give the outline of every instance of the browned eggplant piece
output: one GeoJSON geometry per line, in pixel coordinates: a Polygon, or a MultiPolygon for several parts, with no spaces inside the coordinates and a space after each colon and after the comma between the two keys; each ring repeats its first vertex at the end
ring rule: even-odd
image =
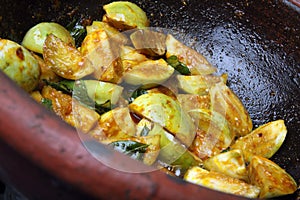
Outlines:
{"type": "Polygon", "coordinates": [[[114,27],[118,29],[125,30],[137,28],[143,28],[149,26],[149,21],[147,17],[145,12],[139,7],[135,4],[127,1],[117,1],[104,5],[103,8],[106,12],[106,13],[103,17],[103,21],[108,23],[112,25],[114,27]]]}
{"type": "Polygon", "coordinates": [[[253,128],[252,121],[249,114],[241,101],[234,93],[231,89],[222,82],[220,82],[212,86],[209,92],[211,97],[211,109],[224,115],[228,123],[232,133],[236,135],[237,136],[242,136],[246,135],[251,132],[252,128],[253,128]]]}
{"type": "Polygon", "coordinates": [[[153,122],[157,123],[166,129],[173,134],[184,144],[188,147],[192,142],[195,135],[195,127],[191,119],[181,108],[180,104],[169,96],[161,93],[148,93],[142,95],[138,97],[129,105],[129,109],[134,113],[138,115],[146,118],[153,122]]]}
{"type": "Polygon", "coordinates": [[[233,140],[235,135],[230,131],[230,128],[224,116],[217,112],[211,110],[203,109],[193,109],[189,113],[196,124],[197,130],[196,136],[192,144],[189,148],[192,152],[202,159],[218,154],[229,147],[233,140]]]}
{"type": "Polygon", "coordinates": [[[245,159],[248,163],[250,161],[252,156],[256,155],[268,158],[272,157],[275,152],[280,148],[284,141],[287,133],[287,130],[283,120],[277,120],[265,124],[260,126],[247,135],[239,138],[231,147],[233,149],[238,149],[242,150],[245,159]]]}
{"type": "Polygon", "coordinates": [[[166,38],[166,35],[162,33],[146,29],[142,29],[136,31],[130,35],[130,38],[135,48],[140,52],[151,57],[157,57],[162,56],[165,54],[166,50],[166,46],[165,42],[166,38]]]}
{"type": "Polygon", "coordinates": [[[36,88],[39,82],[40,74],[40,70],[37,59],[25,48],[13,41],[5,39],[0,39],[0,69],[17,84],[22,88],[28,92],[30,92],[36,88]]]}
{"type": "Polygon", "coordinates": [[[192,167],[192,168],[188,170],[184,177],[185,180],[199,185],[220,191],[237,195],[239,195],[250,198],[257,198],[260,192],[260,188],[254,185],[247,184],[247,183],[238,179],[233,178],[217,172],[212,171],[208,171],[199,167],[192,167]]]}
{"type": "Polygon", "coordinates": [[[94,72],[94,68],[90,60],[85,57],[73,46],[71,46],[52,34],[51,34],[46,37],[43,49],[43,55],[46,65],[50,67],[56,74],[64,78],[74,80],[79,79],[90,74],[94,72]]]}
{"type": "Polygon", "coordinates": [[[132,85],[138,85],[149,86],[149,85],[152,87],[158,85],[162,83],[172,76],[173,72],[174,72],[174,68],[168,65],[164,59],[160,59],[158,60],[150,60],[144,61],[132,67],[132,69],[125,72],[123,77],[124,81],[132,85]]]}
{"type": "Polygon", "coordinates": [[[75,42],[70,34],[70,33],[66,28],[59,24],[54,22],[42,22],[38,24],[37,24],[28,30],[23,39],[22,44],[22,45],[30,50],[40,54],[44,53],[43,52],[43,46],[46,39],[49,34],[52,34],[59,38],[66,43],[71,45],[75,45],[75,42]]]}
{"type": "Polygon", "coordinates": [[[167,50],[166,55],[167,58],[174,55],[178,58],[180,62],[184,63],[189,69],[192,75],[207,74],[211,74],[215,72],[216,72],[216,68],[211,65],[206,59],[204,56],[192,49],[183,44],[174,38],[172,35],[168,34],[166,40],[166,46],[167,50]]]}
{"type": "Polygon", "coordinates": [[[238,150],[232,150],[218,154],[212,157],[205,160],[203,165],[205,169],[207,169],[210,171],[215,171],[226,175],[235,178],[248,182],[248,171],[246,167],[242,152],[241,151],[241,150],[236,149],[238,150]]]}
{"type": "Polygon", "coordinates": [[[273,162],[265,158],[258,156],[253,156],[251,161],[249,165],[249,176],[251,184],[253,184],[261,188],[261,191],[259,197],[262,198],[270,198],[290,194],[294,193],[297,189],[297,184],[293,178],[284,170],[279,166],[273,162]]]}
{"type": "Polygon", "coordinates": [[[100,116],[95,111],[88,108],[81,104],[70,96],[70,95],[65,94],[49,86],[45,86],[42,91],[42,94],[43,98],[51,100],[52,104],[52,107],[53,111],[65,121],[69,124],[83,132],[86,133],[92,129],[94,127],[100,116]]]}
{"type": "MultiPolygon", "coordinates": [[[[114,40],[113,37],[109,37],[106,31],[102,29],[96,29],[98,30],[91,31],[85,38],[82,43],[80,50],[83,55],[90,61],[94,69],[94,73],[93,76],[97,79],[101,81],[105,81],[115,83],[120,83],[123,73],[123,68],[119,57],[117,53],[114,49],[123,44],[118,42],[118,40],[114,40]]],[[[114,36],[118,38],[118,35],[114,36]]],[[[122,41],[124,40],[119,40],[122,41]]]]}

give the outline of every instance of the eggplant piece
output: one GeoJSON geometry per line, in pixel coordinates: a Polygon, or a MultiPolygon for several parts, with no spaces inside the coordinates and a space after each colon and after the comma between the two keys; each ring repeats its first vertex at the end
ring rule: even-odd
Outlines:
{"type": "Polygon", "coordinates": [[[121,30],[125,30],[137,28],[143,28],[149,26],[149,21],[147,17],[145,12],[139,7],[135,4],[127,1],[117,1],[104,5],[103,8],[106,13],[103,17],[103,21],[108,23],[112,25],[114,27],[121,30]]]}
{"type": "Polygon", "coordinates": [[[168,34],[166,40],[166,49],[167,47],[166,57],[168,58],[175,55],[179,60],[181,62],[185,64],[189,69],[191,73],[191,75],[196,75],[203,74],[201,75],[207,74],[211,74],[215,72],[216,72],[216,68],[211,65],[206,59],[204,56],[192,49],[186,46],[174,38],[172,35],[168,34]]]}
{"type": "Polygon", "coordinates": [[[195,122],[197,127],[197,131],[196,136],[192,144],[189,149],[199,157],[204,158],[210,157],[217,154],[226,149],[230,146],[235,136],[230,130],[230,128],[224,116],[217,112],[211,110],[203,109],[196,109],[189,112],[189,113],[195,122]]]}
{"type": "Polygon", "coordinates": [[[199,167],[192,167],[192,168],[188,170],[184,176],[184,180],[193,183],[216,190],[224,192],[242,196],[250,198],[257,198],[260,192],[260,188],[256,186],[248,184],[245,182],[238,179],[233,178],[217,172],[211,171],[210,172],[206,170],[199,167]]]}
{"type": "Polygon", "coordinates": [[[243,137],[238,138],[235,143],[231,147],[231,149],[238,149],[242,150],[246,163],[250,161],[252,156],[256,155],[268,158],[272,157],[281,146],[286,138],[287,130],[283,120],[277,120],[265,124],[260,126],[254,130],[249,134],[243,137]]]}
{"type": "Polygon", "coordinates": [[[132,69],[125,72],[123,78],[126,83],[133,85],[137,85],[150,86],[150,87],[155,86],[162,83],[172,76],[174,69],[166,63],[163,59],[158,59],[160,60],[150,60],[144,61],[132,67],[132,69]]]}
{"type": "Polygon", "coordinates": [[[123,89],[124,88],[120,86],[112,83],[94,80],[84,80],[83,82],[86,88],[86,91],[89,97],[90,98],[96,102],[97,104],[102,105],[108,102],[110,102],[110,105],[114,105],[117,104],[118,101],[121,96],[123,89]]]}
{"type": "Polygon", "coordinates": [[[130,117],[130,115],[127,108],[117,108],[102,115],[97,126],[88,133],[95,139],[105,144],[114,146],[116,150],[118,150],[135,159],[143,161],[144,164],[148,165],[152,165],[156,161],[160,151],[160,135],[149,135],[148,133],[144,135],[139,134],[140,130],[144,123],[150,122],[146,120],[141,120],[137,127],[130,117]]]}
{"type": "Polygon", "coordinates": [[[195,94],[178,94],[176,97],[183,109],[183,110],[189,114],[191,110],[200,109],[209,109],[210,107],[210,96],[208,95],[200,95],[202,96],[195,94]]]}
{"type": "Polygon", "coordinates": [[[83,56],[87,58],[91,63],[94,69],[94,73],[93,76],[97,79],[101,81],[105,81],[113,83],[117,83],[121,82],[122,75],[123,73],[123,69],[118,55],[114,49],[119,47],[123,43],[119,43],[111,38],[110,38],[105,30],[99,29],[100,30],[95,30],[89,33],[85,38],[82,43],[80,50],[83,56]]]}
{"type": "Polygon", "coordinates": [[[38,90],[31,92],[30,95],[33,99],[39,103],[41,103],[43,98],[43,97],[40,92],[41,91],[36,91],[38,90]]]}
{"type": "Polygon", "coordinates": [[[51,100],[52,104],[53,111],[65,121],[72,126],[76,128],[77,128],[84,133],[86,133],[92,129],[97,122],[100,117],[99,114],[92,110],[79,103],[78,101],[74,99],[69,95],[63,93],[49,86],[45,86],[42,90],[42,97],[51,100]]]}
{"type": "Polygon", "coordinates": [[[130,37],[131,41],[136,49],[141,53],[151,57],[157,57],[162,56],[165,54],[166,50],[165,39],[166,41],[166,35],[162,33],[146,29],[142,29],[136,31],[130,35],[130,37]]]}
{"type": "Polygon", "coordinates": [[[44,45],[43,50],[43,54],[44,60],[47,66],[51,68],[56,74],[64,78],[74,80],[79,79],[93,73],[94,69],[91,62],[86,58],[73,46],[71,46],[64,42],[53,34],[49,34],[46,39],[44,45]]]}
{"type": "Polygon", "coordinates": [[[61,80],[62,78],[60,77],[52,71],[50,67],[46,65],[44,59],[39,56],[35,54],[33,54],[34,58],[38,61],[38,63],[40,70],[39,84],[39,88],[43,86],[45,83],[45,81],[52,82],[57,82],[61,80]]]}
{"type": "Polygon", "coordinates": [[[178,84],[179,88],[183,90],[185,92],[191,94],[206,95],[208,94],[211,87],[217,83],[222,82],[225,84],[226,84],[227,79],[227,75],[225,74],[221,75],[223,76],[203,75],[193,75],[191,76],[177,75],[178,84]]]}
{"type": "Polygon", "coordinates": [[[199,165],[203,162],[193,154],[185,147],[171,134],[165,130],[158,123],[154,123],[144,118],[137,124],[137,136],[159,136],[160,140],[159,139],[159,144],[160,148],[158,160],[169,166],[175,166],[179,167],[182,171],[186,171],[189,167],[199,165]]]}
{"type": "Polygon", "coordinates": [[[125,44],[128,42],[128,38],[123,34],[113,27],[111,26],[107,23],[99,21],[93,21],[92,25],[86,27],[87,33],[88,34],[89,34],[94,31],[102,30],[105,31],[108,36],[111,40],[113,40],[118,43],[125,44]]]}
{"type": "Polygon", "coordinates": [[[151,136],[150,135],[146,136],[140,137],[137,139],[144,143],[148,145],[148,147],[146,150],[145,155],[144,153],[143,163],[147,165],[151,165],[155,163],[158,157],[160,150],[160,136],[158,135],[151,136]]]}
{"type": "Polygon", "coordinates": [[[61,25],[57,23],[53,22],[42,22],[38,24],[37,24],[28,30],[23,39],[22,44],[22,45],[28,49],[37,53],[42,54],[43,52],[43,46],[48,35],[52,34],[59,38],[67,44],[69,44],[73,46],[75,45],[75,42],[69,31],[61,25]]]}
{"type": "Polygon", "coordinates": [[[140,63],[145,61],[149,60],[146,56],[138,52],[137,50],[130,46],[121,46],[120,51],[120,55],[123,68],[124,72],[130,71],[131,69],[140,63]]]}
{"type": "Polygon", "coordinates": [[[294,193],[297,189],[297,184],[293,178],[283,169],[275,163],[267,159],[260,156],[253,156],[249,165],[249,176],[251,184],[253,184],[261,188],[261,192],[260,193],[259,198],[271,198],[294,193]]]}
{"type": "Polygon", "coordinates": [[[30,92],[36,88],[39,82],[40,70],[38,62],[36,58],[26,49],[17,43],[10,40],[0,38],[0,69],[18,85],[26,91],[30,92]]]}
{"type": "Polygon", "coordinates": [[[182,145],[180,141],[176,139],[173,135],[166,131],[163,127],[156,123],[153,123],[153,128],[149,131],[148,136],[155,135],[159,135],[160,137],[160,150],[158,159],[162,162],[168,165],[174,166],[178,166],[184,171],[185,171],[192,166],[198,166],[202,163],[201,159],[198,158],[192,153],[183,145],[182,145]]]}
{"type": "Polygon", "coordinates": [[[125,139],[136,134],[136,125],[132,119],[128,109],[129,108],[126,107],[122,108],[115,108],[101,115],[101,117],[98,122],[98,127],[97,127],[92,131],[90,133],[93,137],[99,139],[101,142],[106,143],[113,141],[125,139]]]}
{"type": "Polygon", "coordinates": [[[249,134],[253,127],[252,121],[249,114],[241,101],[233,92],[233,91],[222,82],[218,82],[220,83],[217,83],[211,87],[209,92],[211,99],[211,109],[223,115],[226,119],[228,123],[232,133],[237,136],[243,136],[249,134]]]}
{"type": "Polygon", "coordinates": [[[241,151],[237,149],[238,150],[232,150],[218,154],[212,157],[205,160],[203,164],[204,168],[210,171],[215,171],[231,177],[239,179],[248,182],[248,171],[246,167],[242,152],[241,151]]]}
{"type": "Polygon", "coordinates": [[[129,105],[129,109],[134,113],[160,125],[173,134],[184,144],[188,146],[191,144],[194,138],[196,129],[189,115],[184,112],[181,107],[179,103],[168,96],[164,94],[160,93],[148,93],[142,95],[138,97],[129,105]]]}

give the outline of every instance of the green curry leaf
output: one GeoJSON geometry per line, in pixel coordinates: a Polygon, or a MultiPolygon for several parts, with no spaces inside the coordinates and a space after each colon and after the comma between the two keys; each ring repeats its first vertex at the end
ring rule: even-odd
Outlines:
{"type": "Polygon", "coordinates": [[[134,90],[130,98],[129,97],[129,101],[130,103],[134,101],[134,99],[135,99],[140,96],[144,94],[147,94],[148,93],[146,89],[139,88],[135,90],[134,90]]]}
{"type": "Polygon", "coordinates": [[[49,85],[57,90],[61,91],[67,94],[72,94],[75,82],[76,81],[70,80],[63,80],[59,82],[51,82],[45,79],[43,81],[48,85],[49,85]]]}
{"type": "Polygon", "coordinates": [[[41,102],[42,104],[43,105],[50,110],[54,109],[53,108],[52,101],[51,100],[46,98],[42,98],[41,102]]]}
{"type": "Polygon", "coordinates": [[[83,21],[80,19],[74,19],[73,21],[69,23],[66,27],[68,31],[69,31],[71,36],[72,36],[75,41],[76,48],[77,47],[79,47],[82,42],[87,34],[86,28],[82,25],[81,21],[83,21]]]}
{"type": "Polygon", "coordinates": [[[138,142],[129,140],[123,140],[119,141],[116,141],[109,144],[111,146],[116,150],[129,156],[134,159],[138,160],[142,160],[143,156],[143,155],[146,151],[148,146],[149,145],[138,142]]]}
{"type": "Polygon", "coordinates": [[[111,110],[111,103],[112,102],[108,101],[102,104],[98,104],[88,96],[87,89],[84,83],[84,80],[79,80],[75,81],[71,80],[64,80],[57,82],[52,82],[45,80],[44,81],[44,82],[57,90],[61,91],[67,94],[72,95],[73,98],[77,100],[82,104],[93,110],[95,110],[97,113],[102,114],[110,110],[111,110]]]}
{"type": "Polygon", "coordinates": [[[177,56],[173,55],[171,56],[166,60],[169,65],[170,65],[177,71],[181,74],[184,75],[190,75],[191,73],[188,67],[183,63],[179,61],[177,56]]]}

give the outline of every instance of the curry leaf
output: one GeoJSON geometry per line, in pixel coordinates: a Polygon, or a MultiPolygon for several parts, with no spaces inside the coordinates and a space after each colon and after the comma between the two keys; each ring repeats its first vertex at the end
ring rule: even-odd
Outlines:
{"type": "Polygon", "coordinates": [[[87,34],[86,28],[81,24],[81,19],[77,20],[78,19],[74,19],[73,21],[69,23],[66,27],[68,31],[69,31],[71,36],[72,36],[75,41],[76,47],[79,47],[82,42],[87,34]]]}
{"type": "Polygon", "coordinates": [[[148,146],[149,145],[138,142],[129,140],[123,140],[119,141],[116,141],[109,144],[111,146],[116,150],[129,156],[134,159],[141,160],[143,157],[143,155],[146,151],[148,146]]]}
{"type": "Polygon", "coordinates": [[[191,73],[188,67],[183,63],[179,61],[177,56],[173,55],[168,58],[167,59],[167,63],[170,65],[177,71],[181,74],[184,75],[190,75],[191,73]]]}
{"type": "Polygon", "coordinates": [[[96,111],[97,113],[102,114],[110,110],[111,108],[111,103],[109,100],[106,102],[102,104],[98,104],[88,96],[87,89],[85,85],[83,80],[77,80],[74,85],[73,92],[72,94],[74,98],[91,109],[96,111]]]}
{"type": "Polygon", "coordinates": [[[112,102],[108,101],[103,104],[98,104],[88,96],[87,89],[84,83],[84,80],[79,80],[75,81],[71,80],[64,80],[57,82],[52,82],[45,80],[44,81],[44,82],[57,90],[61,91],[67,94],[72,95],[73,98],[77,100],[82,104],[93,110],[95,110],[97,113],[102,114],[110,110],[111,108],[111,103],[112,102]]]}
{"type": "Polygon", "coordinates": [[[43,105],[47,108],[51,110],[53,109],[52,101],[51,100],[46,98],[42,98],[41,102],[42,104],[43,105]]]}
{"type": "Polygon", "coordinates": [[[134,91],[129,99],[129,101],[130,103],[134,101],[134,99],[135,99],[140,96],[144,94],[147,94],[148,93],[146,89],[139,88],[134,91]]]}
{"type": "Polygon", "coordinates": [[[108,101],[102,104],[97,104],[95,101],[95,111],[100,114],[102,114],[109,111],[110,109],[111,111],[112,105],[111,107],[111,102],[109,99],[108,101]]]}
{"type": "Polygon", "coordinates": [[[44,79],[43,81],[48,85],[49,85],[57,90],[61,91],[65,93],[70,94],[73,92],[73,88],[74,88],[75,81],[71,80],[63,80],[59,82],[51,82],[47,80],[44,79]]]}

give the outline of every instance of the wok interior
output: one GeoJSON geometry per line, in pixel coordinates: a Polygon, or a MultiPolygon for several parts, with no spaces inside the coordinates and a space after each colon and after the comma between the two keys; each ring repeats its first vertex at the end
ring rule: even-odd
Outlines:
{"type": "MultiPolygon", "coordinates": [[[[217,67],[220,73],[227,72],[229,79],[229,86],[240,98],[249,112],[254,123],[254,127],[276,119],[284,119],[288,130],[287,138],[280,150],[271,158],[295,178],[298,184],[300,179],[300,159],[299,155],[300,149],[298,142],[300,138],[299,126],[300,122],[299,112],[300,86],[299,72],[300,68],[300,41],[299,36],[300,12],[293,8],[288,3],[264,1],[257,2],[253,1],[227,1],[167,0],[152,1],[144,0],[135,1],[147,14],[153,27],[173,28],[181,31],[185,36],[184,42],[203,54],[211,63],[217,67]]],[[[110,1],[80,1],[75,4],[71,1],[27,1],[15,2],[4,0],[3,4],[12,6],[0,6],[0,37],[7,38],[20,42],[28,29],[35,24],[42,21],[55,21],[65,25],[73,19],[81,17],[93,20],[101,20],[103,14],[102,5],[110,1]]]]}

